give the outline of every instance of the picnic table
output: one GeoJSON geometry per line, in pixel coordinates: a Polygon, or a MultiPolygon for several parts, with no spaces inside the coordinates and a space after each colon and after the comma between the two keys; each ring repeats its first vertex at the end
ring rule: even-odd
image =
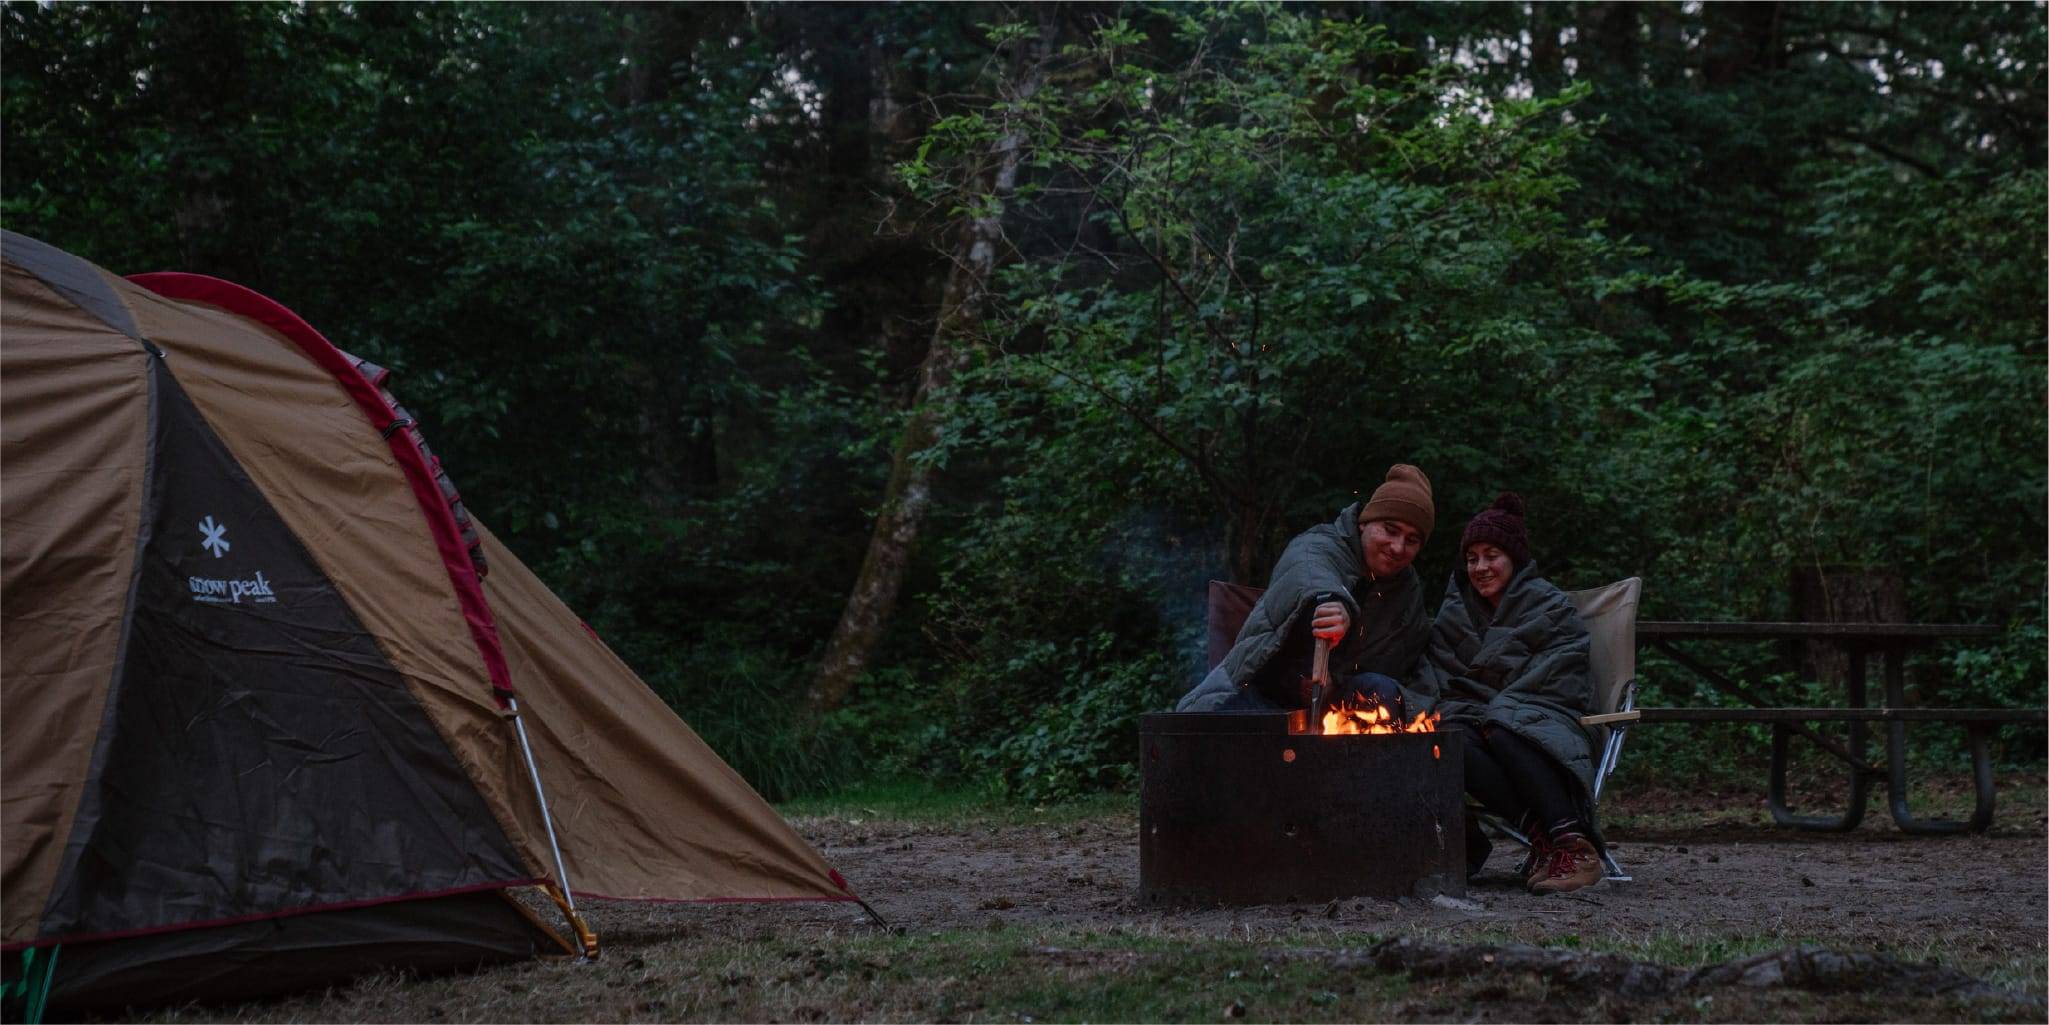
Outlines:
{"type": "Polygon", "coordinates": [[[1995,794],[1988,741],[1999,724],[2043,721],[2049,716],[2043,709],[1908,707],[1905,700],[1904,661],[1907,651],[1944,641],[1997,638],[2000,628],[1982,625],[1904,623],[1639,621],[1636,636],[1717,688],[1756,707],[1742,708],[1641,708],[1643,722],[1770,722],[1773,728],[1768,803],[1777,824],[1801,829],[1839,831],[1855,830],[1864,817],[1871,783],[1881,772],[1866,756],[1868,724],[1882,721],[1888,728],[1886,768],[1890,812],[1900,829],[1912,833],[1982,832],[1991,822],[1995,794]],[[1848,657],[1846,705],[1834,707],[1783,707],[1753,687],[1728,676],[1686,647],[1702,643],[1775,641],[1820,641],[1840,648],[1848,657]],[[1917,720],[1962,724],[1968,734],[1977,805],[1969,820],[1918,819],[1909,808],[1905,769],[1906,724],[1917,720]],[[1847,809],[1837,816],[1795,815],[1784,799],[1789,738],[1800,734],[1848,766],[1850,789],[1847,809]],[[1882,656],[1884,700],[1877,708],[1868,704],[1867,665],[1872,653],[1882,656]],[[1848,744],[1820,732],[1809,724],[1827,721],[1848,722],[1848,744]]]}

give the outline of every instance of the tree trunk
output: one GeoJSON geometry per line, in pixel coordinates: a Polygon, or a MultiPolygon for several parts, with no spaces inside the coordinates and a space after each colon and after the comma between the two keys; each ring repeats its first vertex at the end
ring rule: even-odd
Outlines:
{"type": "MultiPolygon", "coordinates": [[[[930,346],[922,362],[911,415],[896,446],[883,501],[861,569],[808,694],[805,707],[814,715],[838,708],[867,664],[894,610],[902,581],[931,501],[931,468],[916,457],[933,444],[948,401],[946,388],[967,360],[969,338],[984,314],[988,287],[1003,240],[1000,203],[988,214],[966,222],[952,251],[952,260],[930,346]]],[[[1003,90],[1005,101],[1016,103],[1034,95],[1045,78],[1041,54],[1051,52],[1052,17],[1043,12],[1037,48],[1023,47],[1003,90]]],[[[1023,132],[1013,129],[992,145],[984,180],[988,195],[1000,200],[1014,190],[1024,146],[1023,132]]]]}
{"type": "MultiPolygon", "coordinates": [[[[1791,593],[1795,620],[1818,622],[1909,622],[1903,577],[1895,569],[1874,570],[1843,566],[1799,566],[1791,574],[1791,593]]],[[[1809,678],[1839,689],[1848,678],[1848,655],[1838,644],[1809,640],[1793,643],[1797,660],[1809,678]]],[[[1875,659],[1870,668],[1876,678],[1875,659]]]]}
{"type": "Polygon", "coordinates": [[[1227,500],[1225,504],[1227,523],[1228,568],[1232,582],[1250,586],[1265,587],[1277,556],[1274,526],[1276,503],[1263,498],[1257,501],[1227,500]]]}
{"type": "Polygon", "coordinates": [[[1531,37],[1529,71],[1535,95],[1541,98],[1553,96],[1563,88],[1565,80],[1559,21],[1561,14],[1569,17],[1570,11],[1541,1],[1529,5],[1528,27],[1531,37]]]}
{"type": "Polygon", "coordinates": [[[1584,44],[1577,48],[1607,69],[1607,78],[1634,83],[1641,71],[1638,7],[1630,3],[1608,2],[1588,4],[1582,10],[1580,21],[1580,37],[1584,44]]]}
{"type": "Polygon", "coordinates": [[[1777,3],[1747,2],[1714,6],[1702,44],[1704,82],[1709,89],[1729,89],[1753,74],[1776,69],[1781,64],[1779,35],[1781,10],[1777,3]]]}

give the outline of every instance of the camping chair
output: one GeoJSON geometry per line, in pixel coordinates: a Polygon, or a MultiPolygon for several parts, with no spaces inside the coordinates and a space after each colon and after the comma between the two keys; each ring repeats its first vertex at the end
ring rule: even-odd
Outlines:
{"type": "MultiPolygon", "coordinates": [[[[1630,577],[1606,586],[1568,593],[1590,635],[1590,673],[1594,686],[1594,712],[1582,718],[1600,754],[1593,782],[1593,796],[1597,806],[1606,780],[1618,764],[1628,726],[1641,717],[1636,709],[1635,630],[1642,583],[1640,578],[1630,577]]],[[[1206,621],[1208,667],[1215,667],[1228,652],[1262,589],[1214,580],[1209,582],[1206,621]]],[[[1482,813],[1483,822],[1500,834],[1529,848],[1528,838],[1498,817],[1482,813]]],[[[1604,879],[1618,882],[1631,880],[1603,844],[1604,879]]]]}
{"type": "MultiPolygon", "coordinates": [[[[1579,720],[1592,737],[1594,749],[1600,753],[1593,781],[1593,798],[1597,808],[1606,780],[1618,764],[1628,726],[1642,716],[1636,709],[1635,630],[1642,583],[1640,578],[1632,577],[1598,588],[1568,592],[1590,636],[1589,670],[1594,689],[1593,712],[1579,720]]],[[[1529,838],[1496,815],[1480,811],[1482,824],[1529,850],[1529,838]]],[[[1633,880],[1621,867],[1606,844],[1601,845],[1605,881],[1624,882],[1633,880]]]]}

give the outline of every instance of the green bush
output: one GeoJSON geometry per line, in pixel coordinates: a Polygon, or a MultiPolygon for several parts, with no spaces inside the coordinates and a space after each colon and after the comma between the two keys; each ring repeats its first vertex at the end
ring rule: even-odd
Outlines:
{"type": "MultiPolygon", "coordinates": [[[[984,739],[966,754],[995,793],[1031,802],[1064,799],[1135,784],[1137,777],[1137,721],[1140,714],[1161,709],[1162,683],[1170,678],[1166,659],[1155,653],[1127,661],[1109,661],[1070,673],[1056,700],[1028,709],[1016,726],[984,739]]],[[[1108,654],[1110,635],[1100,634],[1072,646],[1098,658],[1108,654]]]]}
{"type": "MultiPolygon", "coordinates": [[[[1946,683],[1940,702],[1957,706],[2041,708],[2049,704],[2044,688],[2049,686],[2049,633],[2045,631],[2040,613],[2017,618],[1993,645],[1960,649],[1940,661],[1938,671],[1946,683]]],[[[2002,769],[2038,768],[2049,749],[2049,730],[2038,724],[2020,724],[2001,728],[1995,758],[2002,769]]],[[[1943,753],[1952,754],[1963,749],[1964,739],[1960,731],[1943,731],[1948,734],[1943,753]]]]}

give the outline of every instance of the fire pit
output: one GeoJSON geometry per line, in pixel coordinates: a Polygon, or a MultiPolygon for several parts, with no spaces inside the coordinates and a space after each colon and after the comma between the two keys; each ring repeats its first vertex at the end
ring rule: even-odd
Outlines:
{"type": "Polygon", "coordinates": [[[1141,716],[1140,899],[1151,904],[1247,904],[1313,902],[1362,895],[1390,897],[1464,894],[1462,733],[1434,731],[1434,722],[1401,724],[1376,710],[1332,712],[1321,735],[1308,733],[1305,713],[1166,713],[1141,716]],[[1384,732],[1339,732],[1331,728],[1374,729],[1384,732]]]}

